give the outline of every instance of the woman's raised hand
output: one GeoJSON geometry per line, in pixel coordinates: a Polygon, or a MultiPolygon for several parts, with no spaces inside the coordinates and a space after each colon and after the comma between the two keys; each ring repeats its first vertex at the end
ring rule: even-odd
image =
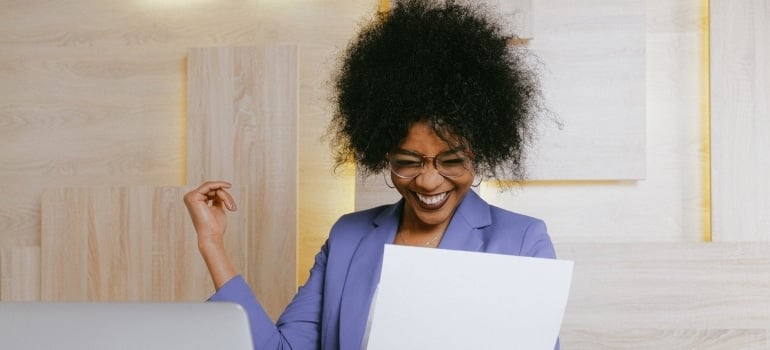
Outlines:
{"type": "Polygon", "coordinates": [[[231,188],[231,184],[223,181],[207,181],[184,196],[184,202],[190,215],[197,234],[199,249],[212,277],[216,289],[218,289],[237,274],[236,270],[232,261],[225,250],[223,237],[227,225],[227,221],[225,209],[232,211],[236,210],[235,202],[227,189],[231,188]]]}
{"type": "Polygon", "coordinates": [[[221,242],[222,237],[226,228],[227,224],[225,209],[232,211],[236,211],[236,206],[231,194],[226,190],[232,187],[230,183],[222,181],[207,181],[184,196],[184,201],[192,220],[193,224],[198,236],[199,243],[205,243],[213,240],[221,242]]]}

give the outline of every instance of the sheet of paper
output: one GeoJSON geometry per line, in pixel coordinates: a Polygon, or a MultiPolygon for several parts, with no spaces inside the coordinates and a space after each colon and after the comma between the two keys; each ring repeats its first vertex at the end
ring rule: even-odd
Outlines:
{"type": "Polygon", "coordinates": [[[511,256],[496,254],[386,245],[384,254],[381,278],[371,310],[368,340],[363,343],[366,350],[482,349],[489,350],[501,349],[552,350],[557,339],[568,297],[573,268],[572,261],[511,256]]]}

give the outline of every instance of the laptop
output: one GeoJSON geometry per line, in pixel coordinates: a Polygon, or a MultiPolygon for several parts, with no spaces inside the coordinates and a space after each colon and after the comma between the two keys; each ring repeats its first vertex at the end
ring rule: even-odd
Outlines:
{"type": "Polygon", "coordinates": [[[196,303],[89,302],[77,303],[42,302],[2,302],[0,306],[0,348],[10,350],[37,350],[50,349],[73,350],[93,349],[116,350],[141,349],[145,350],[192,349],[216,349],[253,350],[247,316],[239,305],[220,302],[196,303]]]}

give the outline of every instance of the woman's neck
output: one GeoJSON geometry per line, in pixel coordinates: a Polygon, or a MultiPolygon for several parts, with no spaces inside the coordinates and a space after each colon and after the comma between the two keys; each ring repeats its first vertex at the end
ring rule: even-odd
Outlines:
{"type": "Polygon", "coordinates": [[[394,242],[396,244],[415,246],[432,247],[437,247],[439,244],[445,232],[449,222],[443,222],[436,225],[428,225],[417,220],[411,219],[406,215],[402,217],[394,242]]]}

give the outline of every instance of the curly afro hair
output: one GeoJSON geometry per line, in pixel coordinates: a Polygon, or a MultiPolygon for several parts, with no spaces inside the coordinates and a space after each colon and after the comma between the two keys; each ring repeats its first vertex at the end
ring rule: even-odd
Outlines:
{"type": "Polygon", "coordinates": [[[540,112],[541,93],[536,73],[526,65],[528,54],[524,48],[509,45],[510,36],[503,33],[493,17],[480,5],[459,5],[451,1],[419,0],[396,1],[390,13],[381,13],[364,26],[345,51],[333,80],[333,97],[336,108],[329,128],[337,166],[354,161],[364,176],[378,173],[388,167],[384,156],[404,141],[411,125],[416,122],[427,121],[442,139],[454,147],[468,147],[474,156],[474,172],[485,177],[520,181],[525,174],[524,153],[533,138],[535,116],[540,112]]]}

